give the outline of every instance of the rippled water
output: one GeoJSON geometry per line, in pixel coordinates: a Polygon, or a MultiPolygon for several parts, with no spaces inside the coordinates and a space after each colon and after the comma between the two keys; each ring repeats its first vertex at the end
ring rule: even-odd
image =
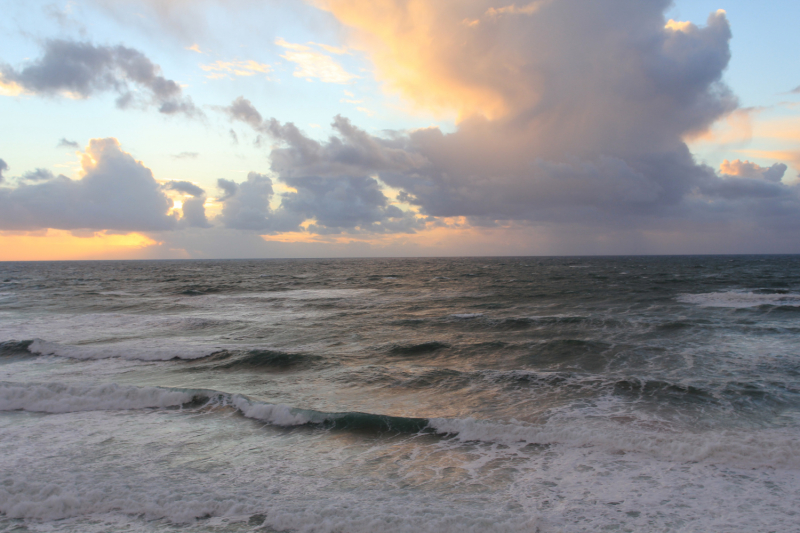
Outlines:
{"type": "Polygon", "coordinates": [[[198,531],[397,532],[704,531],[800,531],[800,438],[800,256],[743,256],[739,257],[558,258],[0,263],[0,531],[198,531]]]}

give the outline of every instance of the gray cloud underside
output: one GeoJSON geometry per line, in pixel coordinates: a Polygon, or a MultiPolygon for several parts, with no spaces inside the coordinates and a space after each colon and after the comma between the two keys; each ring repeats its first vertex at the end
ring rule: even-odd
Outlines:
{"type": "Polygon", "coordinates": [[[0,159],[0,183],[2,183],[3,182],[5,178],[3,174],[9,168],[6,162],[2,159],[0,159]]]}
{"type": "Polygon", "coordinates": [[[270,204],[274,194],[272,180],[265,175],[250,172],[246,181],[239,183],[222,179],[218,181],[218,187],[224,194],[218,199],[224,203],[220,220],[225,227],[269,233],[296,231],[305,231],[300,225],[307,220],[315,220],[306,230],[318,234],[359,233],[409,233],[422,226],[415,216],[391,205],[375,178],[350,176],[333,179],[309,177],[295,179],[289,178],[280,180],[297,191],[282,194],[278,208],[272,209],[270,204]]]}
{"type": "Polygon", "coordinates": [[[200,228],[209,228],[213,225],[208,221],[205,211],[204,204],[206,200],[206,193],[204,189],[188,181],[170,181],[164,187],[164,189],[177,191],[191,196],[191,198],[185,199],[182,206],[182,217],[179,225],[200,228]]]}
{"type": "Polygon", "coordinates": [[[38,168],[33,171],[25,172],[21,178],[22,180],[27,181],[45,181],[54,179],[55,177],[53,173],[49,169],[38,168]]]}
{"type": "Polygon", "coordinates": [[[115,139],[95,139],[90,142],[88,150],[95,162],[85,169],[85,176],[79,180],[73,180],[63,176],[54,176],[48,171],[37,170],[30,174],[44,180],[30,183],[26,179],[14,188],[0,187],[0,230],[36,230],[46,228],[77,230],[155,231],[168,230],[178,227],[178,220],[167,213],[173,203],[168,199],[150,171],[130,155],[122,151],[115,139]]]}
{"type": "Polygon", "coordinates": [[[80,149],[80,146],[78,142],[68,140],[65,138],[61,138],[57,146],[57,147],[62,148],[74,149],[76,150],[80,149]]]}
{"type": "MultiPolygon", "coordinates": [[[[717,224],[748,216],[753,224],[780,229],[800,228],[800,199],[797,187],[779,183],[785,166],[777,163],[762,175],[749,177],[720,176],[710,167],[697,163],[682,139],[688,134],[705,131],[712,123],[736,108],[737,100],[720,80],[729,60],[730,29],[723,13],[712,14],[706,26],[680,31],[666,29],[663,13],[670,3],[666,0],[621,0],[588,3],[580,0],[564,0],[547,4],[534,17],[505,17],[501,27],[475,31],[502,32],[502,41],[492,35],[478,36],[497,44],[491,54],[515,54],[518,75],[540,91],[536,99],[518,97],[499,75],[495,84],[507,92],[512,111],[504,119],[489,121],[478,116],[465,120],[452,135],[433,128],[375,136],[353,126],[348,120],[337,116],[332,125],[335,134],[322,143],[303,135],[295,126],[264,118],[249,101],[240,96],[226,109],[230,117],[272,137],[276,143],[271,150],[272,169],[286,184],[334,184],[379,176],[383,182],[402,191],[401,199],[419,207],[422,214],[440,217],[467,216],[477,225],[511,220],[586,224],[594,227],[657,227],[670,218],[717,224]]],[[[471,63],[486,64],[488,56],[471,58],[471,63]]]]}
{"type": "Polygon", "coordinates": [[[116,101],[118,108],[155,105],[161,113],[193,116],[201,114],[189,98],[184,95],[179,84],[162,76],[158,67],[139,51],[122,46],[96,46],[90,43],[61,40],[47,40],[44,45],[44,53],[39,59],[19,69],[15,69],[8,65],[0,65],[0,78],[7,83],[16,83],[29,93],[51,96],[66,92],[85,98],[101,92],[115,92],[119,95],[116,101]],[[132,90],[132,85],[146,96],[142,97],[132,90]]]}

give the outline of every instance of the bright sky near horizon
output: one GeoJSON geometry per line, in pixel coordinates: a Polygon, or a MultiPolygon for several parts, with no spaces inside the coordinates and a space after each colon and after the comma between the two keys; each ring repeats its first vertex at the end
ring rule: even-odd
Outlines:
{"type": "Polygon", "coordinates": [[[0,260],[56,259],[727,253],[800,253],[800,36],[792,26],[800,14],[800,4],[783,0],[762,4],[737,0],[600,0],[589,4],[582,0],[380,0],[126,0],[0,1],[0,256],[0,260]]]}

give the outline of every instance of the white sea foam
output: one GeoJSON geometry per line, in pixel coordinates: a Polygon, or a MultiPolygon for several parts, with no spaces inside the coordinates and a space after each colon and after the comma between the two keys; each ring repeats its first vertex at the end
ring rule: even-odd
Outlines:
{"type": "Polygon", "coordinates": [[[281,404],[270,404],[259,402],[255,402],[241,395],[232,395],[230,403],[234,406],[247,418],[255,419],[282,426],[290,426],[303,425],[311,421],[310,417],[293,409],[289,406],[281,404]]]}
{"type": "MultiPolygon", "coordinates": [[[[409,488],[381,477],[352,471],[362,467],[362,456],[342,449],[323,432],[293,440],[226,416],[188,417],[163,412],[154,416],[135,412],[123,413],[76,413],[41,421],[0,416],[0,512],[8,518],[44,520],[49,531],[174,531],[174,522],[191,532],[193,523],[207,532],[211,521],[227,532],[255,530],[247,525],[247,518],[259,512],[265,531],[373,533],[379,531],[398,533],[526,533],[536,530],[536,514],[507,510],[482,495],[455,498],[409,488]],[[99,526],[109,514],[122,527],[99,526]],[[227,525],[213,518],[229,518],[227,525]]],[[[368,444],[358,449],[374,456],[368,444]]]]}
{"type": "Polygon", "coordinates": [[[7,518],[40,520],[26,523],[31,530],[101,532],[112,530],[137,531],[172,531],[178,522],[185,531],[254,531],[247,518],[260,513],[264,530],[310,533],[373,533],[379,530],[394,533],[572,533],[610,529],[637,531],[796,531],[795,502],[800,490],[800,477],[791,469],[743,469],[615,453],[597,446],[553,446],[544,451],[527,447],[465,444],[457,439],[436,443],[414,438],[403,441],[342,440],[327,432],[284,434],[226,416],[182,416],[172,410],[153,413],[75,413],[41,420],[0,416],[0,512],[7,518]]]}
{"type": "Polygon", "coordinates": [[[56,383],[29,384],[21,383],[0,383],[0,411],[22,410],[35,412],[58,413],[99,410],[119,410],[168,407],[179,406],[191,401],[195,395],[190,392],[151,387],[120,386],[116,384],[98,385],[68,385],[56,383]]]}
{"type": "Polygon", "coordinates": [[[299,289],[295,290],[289,290],[262,292],[254,292],[242,294],[214,294],[205,296],[205,298],[214,299],[279,299],[302,300],[325,299],[355,298],[365,296],[374,293],[376,289],[299,289]]]}
{"type": "Polygon", "coordinates": [[[689,303],[705,307],[738,308],[751,308],[766,305],[777,306],[800,307],[800,294],[794,293],[764,293],[756,291],[737,290],[718,292],[694,294],[684,294],[679,296],[678,300],[685,303],[689,303]]]}
{"type": "Polygon", "coordinates": [[[710,430],[695,433],[670,431],[665,428],[651,429],[586,418],[569,420],[556,418],[541,425],[532,425],[517,423],[502,423],[469,419],[431,419],[428,424],[438,433],[452,435],[461,442],[472,441],[508,445],[522,444],[563,445],[570,447],[594,447],[609,453],[636,453],[680,463],[700,462],[735,465],[745,467],[800,467],[800,444],[796,432],[777,429],[765,429],[760,431],[710,430]]]}
{"type": "Polygon", "coordinates": [[[138,346],[153,347],[164,343],[163,338],[173,343],[179,342],[179,336],[208,331],[216,327],[230,328],[236,320],[227,320],[218,313],[213,317],[203,316],[177,316],[166,314],[140,315],[109,313],[107,314],[63,314],[34,317],[9,316],[0,322],[0,341],[13,339],[22,340],[41,338],[54,340],[66,344],[105,341],[113,342],[127,339],[121,343],[129,342],[132,347],[138,346]],[[161,342],[155,337],[162,337],[161,342]]]}
{"type": "MultiPolygon", "coordinates": [[[[230,394],[208,390],[179,390],[156,387],[141,387],[110,384],[15,383],[0,382],[0,411],[20,410],[34,412],[65,413],[89,411],[133,410],[137,409],[177,407],[196,400],[205,401],[205,405],[216,407],[234,407],[245,417],[280,426],[294,426],[307,424],[313,420],[309,413],[286,405],[259,402],[238,394],[230,394]]],[[[319,413],[318,422],[325,418],[324,413],[319,413]]]]}

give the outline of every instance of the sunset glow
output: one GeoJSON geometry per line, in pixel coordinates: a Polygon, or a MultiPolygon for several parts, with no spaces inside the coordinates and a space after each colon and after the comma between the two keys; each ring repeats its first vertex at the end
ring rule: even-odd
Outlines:
{"type": "Polygon", "coordinates": [[[800,252],[795,236],[800,226],[800,77],[788,45],[770,45],[773,39],[790,18],[777,4],[761,10],[741,0],[722,5],[662,0],[584,3],[577,0],[500,1],[320,0],[286,3],[231,1],[82,0],[61,5],[42,2],[10,8],[4,34],[8,36],[0,61],[0,108],[9,127],[0,131],[0,230],[26,236],[5,237],[3,257],[244,257],[384,255],[695,253],[709,248],[721,253],[800,252]]]}

